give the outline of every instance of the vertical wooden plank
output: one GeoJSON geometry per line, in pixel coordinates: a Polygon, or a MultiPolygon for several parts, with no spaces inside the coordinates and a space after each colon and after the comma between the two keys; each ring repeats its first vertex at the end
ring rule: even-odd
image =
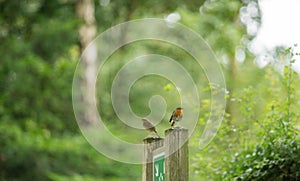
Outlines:
{"type": "Polygon", "coordinates": [[[142,181],[152,181],[153,179],[153,153],[155,150],[160,148],[164,146],[164,139],[160,138],[145,138],[143,141],[144,145],[143,158],[143,165],[142,172],[143,170],[142,177],[142,181]]]}
{"type": "Polygon", "coordinates": [[[165,178],[166,176],[166,181],[188,181],[189,170],[188,169],[188,130],[184,128],[175,128],[173,129],[169,129],[165,131],[165,150],[166,154],[165,167],[166,171],[165,178]]]}

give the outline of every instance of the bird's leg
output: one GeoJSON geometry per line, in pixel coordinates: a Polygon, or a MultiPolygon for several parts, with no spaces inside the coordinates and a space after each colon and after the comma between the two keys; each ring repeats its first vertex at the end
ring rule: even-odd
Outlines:
{"type": "Polygon", "coordinates": [[[160,137],[156,131],[156,135],[158,136],[159,139],[160,137]]]}
{"type": "Polygon", "coordinates": [[[171,128],[173,129],[175,122],[173,119],[171,123],[171,128]]]}

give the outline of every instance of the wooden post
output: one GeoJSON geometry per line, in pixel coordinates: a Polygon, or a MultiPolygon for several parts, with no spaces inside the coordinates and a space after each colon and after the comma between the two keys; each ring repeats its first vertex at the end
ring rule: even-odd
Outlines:
{"type": "Polygon", "coordinates": [[[188,167],[188,130],[183,128],[176,128],[174,129],[169,129],[165,131],[166,138],[165,139],[165,152],[166,156],[165,165],[166,171],[165,178],[166,176],[166,181],[188,181],[189,172],[188,167]]]}
{"type": "Polygon", "coordinates": [[[184,128],[177,127],[173,129],[169,129],[165,131],[165,140],[161,138],[147,138],[143,140],[144,145],[143,162],[143,168],[142,181],[151,181],[155,180],[164,181],[188,181],[189,172],[188,167],[189,167],[188,158],[188,130],[184,128]]]}
{"type": "Polygon", "coordinates": [[[163,148],[164,144],[164,139],[160,138],[145,138],[143,141],[144,145],[143,162],[144,160],[142,171],[143,169],[142,177],[142,181],[153,181],[153,176],[154,172],[153,167],[153,156],[154,156],[153,152],[158,149],[161,148],[163,148]]]}

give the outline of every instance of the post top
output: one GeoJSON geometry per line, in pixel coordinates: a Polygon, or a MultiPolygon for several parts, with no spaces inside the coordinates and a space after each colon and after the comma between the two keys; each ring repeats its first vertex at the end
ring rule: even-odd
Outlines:
{"type": "Polygon", "coordinates": [[[151,143],[156,141],[163,140],[163,138],[151,137],[146,137],[148,138],[144,138],[143,141],[145,143],[151,143]]]}
{"type": "Polygon", "coordinates": [[[181,127],[173,127],[175,128],[170,128],[166,130],[165,129],[165,134],[167,134],[174,131],[181,132],[183,131],[184,132],[188,131],[188,129],[181,127]]]}

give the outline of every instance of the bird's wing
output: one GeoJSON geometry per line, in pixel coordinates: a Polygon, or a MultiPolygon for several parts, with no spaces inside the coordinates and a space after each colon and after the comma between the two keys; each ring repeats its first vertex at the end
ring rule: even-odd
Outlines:
{"type": "Polygon", "coordinates": [[[145,121],[144,123],[144,127],[148,129],[151,128],[155,127],[154,126],[150,121],[145,121]]]}

